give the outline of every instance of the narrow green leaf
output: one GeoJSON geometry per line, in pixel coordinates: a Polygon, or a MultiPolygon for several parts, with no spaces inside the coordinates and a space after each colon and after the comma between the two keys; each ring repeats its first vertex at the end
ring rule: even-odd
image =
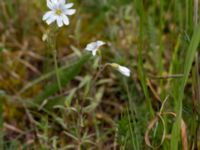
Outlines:
{"type": "Polygon", "coordinates": [[[184,69],[184,75],[182,79],[180,80],[179,89],[178,87],[179,92],[178,92],[179,94],[176,100],[177,100],[176,104],[175,109],[177,115],[177,119],[174,124],[173,126],[171,142],[171,150],[177,150],[179,149],[178,145],[180,140],[180,129],[182,114],[182,103],[184,95],[184,91],[189,75],[192,66],[193,60],[194,60],[198,45],[199,45],[200,39],[200,23],[198,26],[198,29],[194,32],[189,46],[187,51],[185,60],[184,69]]]}
{"type": "MultiPolygon", "coordinates": [[[[66,84],[76,76],[81,70],[81,69],[86,62],[87,62],[90,57],[90,56],[91,55],[87,54],[85,55],[81,58],[80,59],[78,62],[71,66],[63,70],[59,70],[59,73],[62,87],[66,86],[66,84]]],[[[34,102],[38,104],[40,104],[45,100],[56,93],[57,91],[58,93],[59,89],[57,82],[53,82],[53,83],[45,87],[45,89],[37,96],[36,97],[34,102]]],[[[57,103],[55,102],[54,104],[56,105],[57,103]]]]}

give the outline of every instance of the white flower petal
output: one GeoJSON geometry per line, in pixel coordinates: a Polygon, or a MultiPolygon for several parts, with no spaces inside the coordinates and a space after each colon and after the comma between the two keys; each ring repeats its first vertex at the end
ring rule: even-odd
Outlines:
{"type": "Polygon", "coordinates": [[[101,46],[105,44],[104,42],[100,41],[95,41],[97,42],[92,42],[88,44],[87,45],[85,49],[88,51],[91,51],[93,56],[97,55],[96,54],[96,53],[100,47],[101,46]]]}
{"type": "Polygon", "coordinates": [[[93,42],[88,44],[87,45],[85,49],[87,50],[90,51],[96,50],[96,42],[93,42]]]}
{"type": "Polygon", "coordinates": [[[42,19],[43,21],[48,19],[49,18],[53,17],[54,13],[53,11],[48,11],[48,12],[44,14],[42,19]]]}
{"type": "Polygon", "coordinates": [[[52,10],[54,7],[54,6],[51,0],[47,0],[47,4],[48,8],[52,10]]]}
{"type": "Polygon", "coordinates": [[[74,4],[72,3],[67,3],[69,4],[65,4],[63,7],[64,9],[68,9],[72,7],[74,4]]]}
{"type": "Polygon", "coordinates": [[[62,14],[62,19],[64,24],[67,25],[69,25],[69,18],[67,16],[63,15],[62,14]]]}
{"type": "Polygon", "coordinates": [[[57,0],[47,0],[47,4],[48,8],[55,11],[59,6],[59,2],[58,4],[57,0]]]}
{"type": "Polygon", "coordinates": [[[131,72],[129,71],[131,70],[126,67],[122,66],[119,65],[118,67],[118,71],[124,75],[128,77],[129,77],[131,72]]]}
{"type": "Polygon", "coordinates": [[[92,53],[93,56],[96,56],[97,49],[95,50],[93,50],[92,53]]]}
{"type": "Polygon", "coordinates": [[[63,25],[62,17],[58,16],[56,20],[57,20],[57,23],[58,27],[62,27],[63,25]]]}
{"type": "Polygon", "coordinates": [[[96,43],[98,48],[99,47],[106,44],[104,43],[106,42],[101,41],[97,41],[96,43]]]}
{"type": "Polygon", "coordinates": [[[56,10],[60,8],[60,5],[59,0],[51,0],[53,6],[52,10],[56,11],[56,10]]]}
{"type": "Polygon", "coordinates": [[[64,0],[58,0],[59,4],[61,5],[65,5],[66,1],[64,0]]]}
{"type": "Polygon", "coordinates": [[[60,2],[60,0],[52,0],[52,4],[53,3],[58,5],[60,2]]]}
{"type": "Polygon", "coordinates": [[[66,9],[62,12],[66,15],[71,15],[75,14],[76,10],[74,9],[66,9]]]}
{"type": "Polygon", "coordinates": [[[66,9],[62,12],[66,15],[72,15],[77,11],[74,9],[66,9]]]}
{"type": "Polygon", "coordinates": [[[57,18],[58,17],[54,16],[49,18],[46,20],[46,23],[49,25],[54,22],[57,18]]]}

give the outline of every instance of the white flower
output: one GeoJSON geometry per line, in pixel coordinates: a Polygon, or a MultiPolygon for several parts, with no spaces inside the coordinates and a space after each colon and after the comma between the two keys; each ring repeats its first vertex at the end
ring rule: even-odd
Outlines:
{"type": "Polygon", "coordinates": [[[87,45],[85,49],[88,51],[91,51],[93,56],[95,56],[97,51],[98,51],[99,48],[103,45],[105,45],[105,42],[101,41],[95,41],[97,42],[92,42],[88,44],[87,45]]]}
{"type": "Polygon", "coordinates": [[[130,69],[128,69],[128,68],[123,66],[119,66],[118,69],[119,72],[128,77],[129,77],[131,72],[130,73],[130,69]]]}
{"type": "Polygon", "coordinates": [[[47,5],[50,10],[51,11],[46,12],[43,17],[43,21],[47,21],[45,22],[49,25],[55,21],[57,22],[58,27],[62,27],[64,25],[69,25],[69,20],[68,16],[71,15],[72,15],[77,11],[74,9],[70,9],[73,5],[73,3],[67,3],[66,5],[65,0],[47,0],[47,5]]]}
{"type": "Polygon", "coordinates": [[[115,68],[122,74],[128,77],[130,77],[130,74],[131,72],[129,68],[125,67],[115,63],[114,63],[110,64],[110,65],[115,68]]]}

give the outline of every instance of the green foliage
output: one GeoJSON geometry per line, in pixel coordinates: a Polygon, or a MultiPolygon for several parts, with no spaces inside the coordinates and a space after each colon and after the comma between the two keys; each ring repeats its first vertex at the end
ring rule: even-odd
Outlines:
{"type": "Polygon", "coordinates": [[[182,113],[182,103],[184,95],[184,91],[186,84],[187,83],[190,71],[191,71],[192,63],[194,60],[195,55],[200,41],[200,25],[199,25],[197,30],[195,31],[193,35],[189,46],[187,51],[185,61],[184,68],[183,73],[184,71],[184,75],[183,77],[180,81],[180,82],[179,86],[177,90],[178,94],[178,97],[176,97],[175,106],[175,110],[178,115],[177,120],[174,125],[173,128],[171,144],[171,149],[174,150],[179,150],[178,145],[180,137],[180,133],[182,113]]]}
{"type": "MultiPolygon", "coordinates": [[[[81,69],[85,63],[89,60],[90,56],[88,53],[81,58],[76,63],[69,67],[62,70],[60,68],[59,73],[61,84],[63,87],[78,74],[81,70],[81,69]]],[[[51,83],[51,85],[46,86],[44,90],[37,96],[36,97],[34,103],[39,104],[39,105],[43,103],[42,102],[49,98],[50,96],[55,94],[55,93],[59,91],[59,87],[57,82],[53,82],[55,83],[51,83]]],[[[46,106],[50,105],[51,107],[61,102],[57,101],[51,101],[49,105],[48,103],[46,106]]]]}
{"type": "Polygon", "coordinates": [[[158,115],[163,100],[169,95],[169,99],[162,110],[161,119],[156,122],[149,133],[150,145],[157,146],[160,142],[164,131],[165,140],[158,149],[163,150],[174,150],[185,149],[184,144],[192,150],[198,149],[199,138],[198,131],[200,126],[198,105],[195,97],[196,83],[195,75],[199,78],[199,74],[193,66],[194,58],[200,42],[200,24],[195,31],[193,23],[193,0],[159,0],[71,0],[75,3],[76,15],[70,18],[70,25],[62,28],[57,36],[57,48],[55,43],[49,42],[49,46],[56,48],[59,67],[57,71],[52,65],[51,51],[45,47],[45,43],[41,39],[43,35],[50,35],[50,28],[42,22],[42,16],[47,9],[46,0],[40,1],[14,0],[0,1],[1,12],[0,17],[0,53],[1,57],[0,74],[0,128],[2,129],[0,137],[0,149],[10,150],[19,149],[39,149],[44,150],[55,149],[98,149],[147,150],[151,148],[145,139],[145,134],[152,122],[158,115]],[[107,44],[102,50],[102,56],[97,56],[91,59],[91,55],[82,52],[87,43],[96,40],[104,40],[107,44]],[[98,74],[103,63],[115,62],[129,67],[132,71],[130,79],[126,79],[108,67],[98,74]],[[183,134],[182,119],[187,126],[185,135],[183,134]],[[56,72],[62,88],[60,91],[56,77],[56,72]],[[183,143],[184,137],[189,143],[183,143]],[[172,115],[168,116],[169,111],[172,115]]]}
{"type": "Polygon", "coordinates": [[[131,136],[131,128],[133,128],[134,124],[130,123],[128,117],[128,116],[126,113],[125,116],[124,114],[120,120],[119,119],[118,126],[118,142],[120,143],[121,147],[128,149],[131,149],[132,146],[131,141],[132,143],[131,136]]]}

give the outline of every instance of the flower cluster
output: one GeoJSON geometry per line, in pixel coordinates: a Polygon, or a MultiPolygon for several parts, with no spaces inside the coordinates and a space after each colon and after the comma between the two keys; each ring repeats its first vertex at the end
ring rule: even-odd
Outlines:
{"type": "MultiPolygon", "coordinates": [[[[47,0],[47,5],[50,10],[51,11],[46,12],[43,17],[43,21],[47,21],[45,22],[49,25],[53,23],[55,20],[57,23],[58,27],[62,27],[64,25],[69,25],[69,20],[68,16],[73,15],[76,11],[75,9],[71,9],[71,8],[73,5],[73,3],[66,3],[66,1],[64,0],[47,0]]],[[[96,56],[97,52],[98,52],[100,47],[106,44],[105,42],[101,41],[95,41],[97,42],[92,42],[87,45],[85,49],[87,51],[91,52],[93,56],[96,56]]],[[[130,76],[131,72],[128,68],[115,63],[110,63],[109,65],[120,72],[122,74],[128,77],[130,76]]]]}

